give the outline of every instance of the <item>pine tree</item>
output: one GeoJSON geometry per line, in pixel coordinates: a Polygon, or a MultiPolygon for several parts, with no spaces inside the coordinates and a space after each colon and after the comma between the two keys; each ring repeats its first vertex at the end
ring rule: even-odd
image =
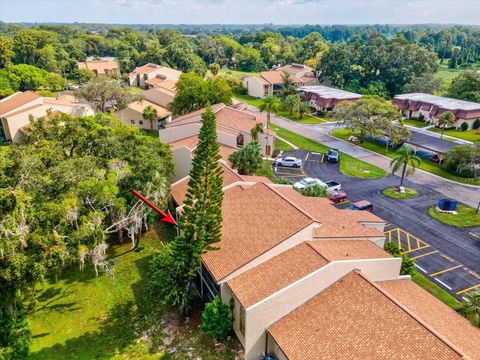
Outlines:
{"type": "Polygon", "coordinates": [[[223,181],[222,176],[223,170],[219,162],[221,157],[217,140],[215,115],[209,107],[202,116],[202,126],[199,133],[199,140],[192,163],[192,168],[186,197],[179,222],[180,235],[175,238],[166,254],[156,257],[152,263],[152,271],[158,279],[155,285],[160,292],[161,297],[164,303],[179,308],[182,313],[188,312],[190,300],[189,288],[201,266],[201,254],[205,251],[215,249],[214,244],[220,241],[222,217],[221,209],[223,198],[223,181]]]}

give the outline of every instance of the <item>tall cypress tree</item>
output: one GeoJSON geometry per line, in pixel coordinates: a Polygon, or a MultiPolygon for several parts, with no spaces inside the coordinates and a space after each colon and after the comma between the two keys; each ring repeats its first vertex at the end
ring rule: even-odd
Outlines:
{"type": "Polygon", "coordinates": [[[160,293],[163,303],[179,308],[182,313],[188,312],[190,301],[189,287],[201,267],[201,255],[203,251],[216,249],[214,244],[220,241],[222,217],[221,209],[223,198],[223,181],[222,176],[223,170],[219,162],[221,157],[217,140],[215,115],[209,106],[202,116],[202,126],[199,133],[199,142],[192,163],[186,198],[179,222],[180,235],[176,237],[164,254],[158,255],[152,262],[152,269],[153,275],[157,280],[154,285],[160,293]]]}

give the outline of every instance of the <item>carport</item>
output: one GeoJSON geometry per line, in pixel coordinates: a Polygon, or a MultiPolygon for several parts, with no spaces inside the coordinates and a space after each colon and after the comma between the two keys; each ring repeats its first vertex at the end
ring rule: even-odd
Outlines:
{"type": "MultiPolygon", "coordinates": [[[[412,135],[410,137],[406,142],[413,147],[415,153],[420,152],[423,150],[428,153],[432,153],[437,154],[441,163],[444,154],[448,152],[451,148],[458,145],[457,143],[441,139],[421,133],[416,131],[412,131],[412,135]]],[[[418,154],[419,156],[423,157],[422,154],[418,154]]]]}

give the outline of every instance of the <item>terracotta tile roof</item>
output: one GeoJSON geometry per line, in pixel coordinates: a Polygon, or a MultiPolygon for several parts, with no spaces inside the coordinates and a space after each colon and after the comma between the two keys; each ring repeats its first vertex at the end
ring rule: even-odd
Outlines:
{"type": "Polygon", "coordinates": [[[157,117],[162,118],[166,116],[171,115],[171,112],[167,109],[148,100],[143,99],[143,100],[138,101],[128,104],[128,108],[129,108],[142,114],[144,110],[147,106],[151,106],[157,110],[157,117]]]}
{"type": "Polygon", "coordinates": [[[155,85],[159,88],[161,88],[171,92],[171,93],[175,94],[176,90],[176,81],[174,80],[164,80],[159,82],[155,85]]]}
{"type": "Polygon", "coordinates": [[[311,219],[296,207],[274,192],[270,187],[263,183],[258,183],[254,185],[242,187],[236,186],[225,191],[222,209],[223,218],[222,229],[222,239],[218,245],[219,250],[210,251],[202,255],[203,261],[217,282],[249,262],[312,223],[311,219]]]}
{"type": "Polygon", "coordinates": [[[391,255],[369,240],[318,240],[316,241],[309,241],[308,244],[325,258],[329,261],[351,260],[356,259],[368,259],[391,258],[391,255]]]}
{"type": "Polygon", "coordinates": [[[281,72],[285,71],[291,74],[296,74],[300,72],[303,72],[308,71],[313,72],[314,69],[303,64],[297,64],[294,63],[286,65],[277,68],[274,70],[278,71],[282,71],[281,72]]]}
{"type": "Polygon", "coordinates": [[[474,326],[467,320],[452,309],[417,285],[411,280],[406,279],[402,280],[397,280],[377,282],[380,287],[404,306],[420,319],[435,330],[449,341],[471,359],[480,360],[480,329],[474,326]]]}
{"type": "Polygon", "coordinates": [[[192,136],[169,143],[173,150],[181,147],[186,147],[191,150],[193,151],[197,146],[198,142],[198,135],[194,135],[196,136],[192,136]]]}
{"type": "Polygon", "coordinates": [[[443,339],[426,326],[379,288],[359,273],[354,271],[278,321],[267,330],[289,360],[322,359],[360,359],[364,360],[391,359],[417,359],[428,360],[459,359],[463,357],[443,339]]]}
{"type": "Polygon", "coordinates": [[[0,116],[1,116],[13,110],[34,100],[41,98],[41,96],[31,91],[27,91],[23,92],[18,92],[7,97],[1,100],[0,101],[0,116]]]}
{"type": "MultiPolygon", "coordinates": [[[[188,187],[188,182],[189,178],[188,176],[172,184],[171,190],[171,195],[173,199],[176,203],[179,206],[183,205],[188,187]]],[[[222,173],[223,181],[223,185],[224,187],[231,184],[235,182],[242,181],[244,180],[237,172],[233,170],[225,164],[221,163],[223,170],[223,175],[222,173]]]]}
{"type": "MultiPolygon", "coordinates": [[[[193,152],[197,146],[198,144],[198,135],[195,135],[190,137],[178,140],[170,143],[171,146],[173,150],[177,149],[181,147],[185,147],[189,149],[193,152]]],[[[228,161],[229,161],[229,156],[240,149],[236,148],[235,148],[221,144],[219,144],[220,146],[220,156],[221,154],[223,160],[228,161]]]]}
{"type": "MultiPolygon", "coordinates": [[[[271,84],[280,84],[284,83],[282,77],[283,73],[282,71],[270,70],[272,71],[267,71],[261,72],[260,78],[262,78],[267,81],[271,84]]],[[[294,75],[290,73],[290,76],[291,80],[295,83],[301,83],[302,81],[294,75]]]]}
{"type": "Polygon", "coordinates": [[[319,222],[320,226],[314,230],[314,238],[341,238],[345,239],[350,238],[381,237],[385,236],[382,232],[375,229],[364,226],[361,222],[382,223],[386,222],[371,213],[366,211],[341,210],[336,208],[328,199],[315,197],[305,197],[291,187],[275,187],[274,190],[286,198],[297,204],[319,222]]]}
{"type": "MultiPolygon", "coordinates": [[[[14,112],[10,112],[6,115],[3,115],[3,117],[7,119],[12,117],[23,113],[28,112],[37,108],[44,106],[43,104],[37,104],[30,106],[14,112]]],[[[46,110],[45,113],[46,115],[46,110]]]]}
{"type": "Polygon", "coordinates": [[[302,243],[284,252],[237,276],[227,283],[243,307],[247,308],[264,299],[327,264],[329,262],[310,246],[306,243],[302,243]]]}
{"type": "Polygon", "coordinates": [[[152,63],[148,63],[144,65],[136,68],[128,75],[130,76],[138,74],[146,74],[160,68],[160,66],[156,64],[152,63]]]}
{"type": "MultiPolygon", "coordinates": [[[[175,122],[186,119],[201,115],[205,112],[206,108],[203,108],[184,115],[179,116],[174,119],[170,125],[174,125],[175,122]]],[[[226,106],[226,105],[222,103],[219,103],[212,106],[212,110],[215,114],[216,113],[222,108],[226,106]]]]}
{"type": "Polygon", "coordinates": [[[108,71],[114,70],[118,70],[119,66],[116,60],[88,60],[84,62],[78,62],[78,65],[79,69],[88,69],[93,71],[97,71],[98,74],[104,74],[108,71]]]}

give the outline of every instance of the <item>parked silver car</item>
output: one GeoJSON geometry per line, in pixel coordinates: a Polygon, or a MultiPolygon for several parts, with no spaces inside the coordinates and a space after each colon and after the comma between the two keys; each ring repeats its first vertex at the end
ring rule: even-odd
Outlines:
{"type": "Polygon", "coordinates": [[[297,168],[302,166],[302,160],[294,157],[287,157],[283,158],[279,158],[275,160],[274,165],[277,166],[292,167],[297,168]]]}

